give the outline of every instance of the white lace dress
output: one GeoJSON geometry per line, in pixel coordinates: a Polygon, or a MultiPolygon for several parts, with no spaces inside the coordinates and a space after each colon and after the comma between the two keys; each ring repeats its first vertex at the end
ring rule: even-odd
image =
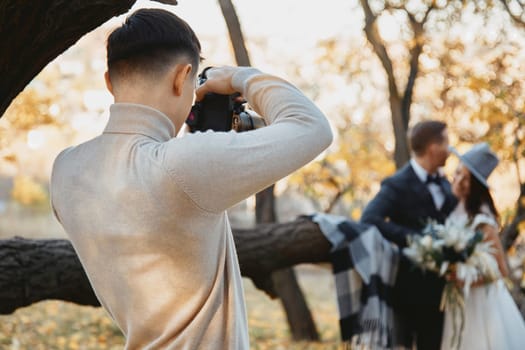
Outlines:
{"type": "MultiPolygon", "coordinates": [[[[465,350],[525,350],[525,323],[519,311],[503,281],[500,279],[492,283],[482,286],[471,288],[470,293],[465,298],[465,306],[464,310],[465,320],[461,343],[458,349],[465,350]]],[[[445,312],[444,328],[441,349],[446,350],[452,349],[451,344],[454,329],[452,315],[445,312]]],[[[488,224],[497,227],[495,220],[491,216],[484,214],[479,214],[474,218],[472,226],[476,227],[481,224],[488,224]]],[[[463,208],[459,207],[449,217],[466,221],[467,215],[463,208]]]]}

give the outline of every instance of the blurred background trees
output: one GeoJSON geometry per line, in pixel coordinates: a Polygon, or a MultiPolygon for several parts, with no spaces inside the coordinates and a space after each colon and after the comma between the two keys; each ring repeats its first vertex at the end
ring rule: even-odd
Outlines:
{"type": "MultiPolygon", "coordinates": [[[[490,181],[504,227],[502,237],[518,282],[523,273],[525,214],[525,121],[524,117],[525,45],[524,2],[520,0],[386,0],[367,0],[314,2],[270,1],[263,8],[254,1],[210,1],[199,7],[185,4],[186,0],[173,9],[187,19],[203,41],[205,65],[242,63],[284,76],[312,97],[330,119],[336,138],[331,148],[309,165],[277,184],[270,201],[273,220],[286,220],[306,211],[322,211],[358,219],[362,209],[378,189],[380,180],[393,172],[409,158],[405,132],[416,122],[429,118],[444,120],[449,125],[452,144],[462,151],[475,142],[488,141],[503,161],[490,181]],[[333,15],[344,30],[322,36],[322,23],[334,22],[333,15]],[[305,32],[290,41],[291,30],[305,32]],[[231,11],[235,2],[236,15],[231,11]],[[345,16],[335,17],[337,11],[345,16]]],[[[2,98],[7,101],[31,81],[0,118],[0,236],[7,237],[16,233],[29,235],[53,226],[47,198],[47,181],[54,156],[63,148],[98,134],[104,126],[111,97],[104,92],[102,75],[105,68],[104,40],[111,27],[122,21],[120,17],[111,20],[87,35],[49,65],[32,82],[25,73],[11,73],[9,67],[22,67],[32,62],[31,55],[13,48],[18,39],[15,22],[5,22],[0,28],[2,35],[2,68],[11,78],[0,81],[2,98]],[[17,230],[20,221],[29,221],[42,213],[50,217],[46,224],[30,230],[17,230]],[[17,215],[24,219],[12,221],[11,217],[17,215]],[[20,83],[12,85],[18,74],[20,83]]],[[[73,41],[62,40],[62,46],[53,48],[55,57],[88,31],[132,6],[135,1],[117,1],[98,16],[91,26],[87,24],[89,16],[82,17],[83,32],[75,31],[73,41]]],[[[35,64],[28,71],[34,76],[47,62],[34,59],[35,64]]],[[[452,156],[446,170],[450,175],[457,160],[452,156]]],[[[158,6],[151,2],[139,1],[134,6],[158,6]]],[[[256,216],[252,209],[240,213],[243,217],[256,216]]],[[[7,9],[12,1],[1,1],[0,8],[7,9]]]]}

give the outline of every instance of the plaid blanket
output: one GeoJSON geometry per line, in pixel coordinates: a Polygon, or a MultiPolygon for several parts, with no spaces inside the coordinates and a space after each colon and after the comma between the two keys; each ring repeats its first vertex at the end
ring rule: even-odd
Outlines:
{"type": "Polygon", "coordinates": [[[399,257],[399,252],[396,246],[384,239],[376,227],[362,224],[349,220],[345,217],[323,214],[316,214],[310,217],[318,224],[322,232],[332,245],[331,257],[336,288],[342,339],[348,341],[357,346],[363,346],[373,349],[390,349],[396,347],[394,340],[394,315],[391,304],[391,290],[395,281],[399,257]]]}

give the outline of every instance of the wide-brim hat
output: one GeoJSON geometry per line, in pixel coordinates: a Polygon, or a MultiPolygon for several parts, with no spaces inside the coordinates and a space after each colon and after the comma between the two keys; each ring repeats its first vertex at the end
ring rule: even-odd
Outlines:
{"type": "Polygon", "coordinates": [[[462,163],[466,166],[473,176],[482,183],[485,187],[489,188],[487,181],[488,178],[499,162],[499,160],[495,153],[492,151],[487,143],[485,142],[476,144],[468,151],[462,155],[453,147],[450,148],[451,152],[457,155],[462,163]]]}

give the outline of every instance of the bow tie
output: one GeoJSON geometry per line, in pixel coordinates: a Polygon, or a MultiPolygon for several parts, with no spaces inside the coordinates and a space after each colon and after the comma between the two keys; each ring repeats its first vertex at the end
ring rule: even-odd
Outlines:
{"type": "Polygon", "coordinates": [[[438,175],[429,175],[431,174],[427,175],[426,184],[434,183],[438,185],[441,185],[442,178],[438,175]]]}

